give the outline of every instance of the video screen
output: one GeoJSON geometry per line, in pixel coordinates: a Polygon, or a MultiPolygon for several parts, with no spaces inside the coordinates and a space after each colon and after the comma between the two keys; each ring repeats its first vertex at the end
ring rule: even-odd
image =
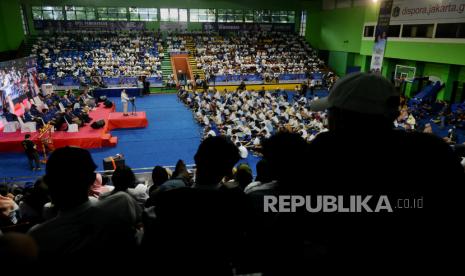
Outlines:
{"type": "Polygon", "coordinates": [[[2,114],[4,107],[11,109],[12,107],[28,98],[34,98],[39,92],[39,88],[37,80],[36,62],[35,58],[30,57],[2,62],[0,62],[0,114],[2,114]]]}

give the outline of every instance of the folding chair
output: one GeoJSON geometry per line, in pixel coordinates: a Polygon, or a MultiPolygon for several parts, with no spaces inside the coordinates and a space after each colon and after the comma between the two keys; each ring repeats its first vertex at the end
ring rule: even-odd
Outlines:
{"type": "Polygon", "coordinates": [[[19,125],[20,123],[21,133],[31,132],[35,132],[37,131],[36,122],[30,122],[24,123],[21,117],[18,117],[19,125]]]}
{"type": "Polygon", "coordinates": [[[20,125],[18,121],[13,121],[11,122],[5,122],[4,124],[4,128],[3,132],[5,133],[9,133],[16,132],[20,127],[20,125]]]}
{"type": "Polygon", "coordinates": [[[79,129],[78,125],[74,123],[70,124],[67,120],[68,119],[64,118],[68,126],[68,128],[67,132],[78,132],[79,130],[79,129]]]}
{"type": "Polygon", "coordinates": [[[57,105],[59,105],[60,111],[64,113],[66,111],[65,108],[61,102],[57,105]]]}

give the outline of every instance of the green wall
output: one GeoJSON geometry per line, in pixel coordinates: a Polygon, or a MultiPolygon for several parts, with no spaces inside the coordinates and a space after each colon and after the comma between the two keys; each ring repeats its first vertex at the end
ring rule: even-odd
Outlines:
{"type": "Polygon", "coordinates": [[[24,38],[23,30],[20,11],[19,0],[0,0],[0,52],[16,50],[19,46],[24,38]]]}
{"type": "MultiPolygon", "coordinates": [[[[465,44],[457,43],[445,43],[423,42],[393,41],[388,39],[385,53],[385,57],[415,60],[419,61],[465,65],[465,44]]],[[[363,40],[360,54],[371,55],[373,44],[375,42],[363,40]]]]}
{"type": "Polygon", "coordinates": [[[337,74],[342,76],[345,75],[346,69],[348,67],[348,63],[349,55],[347,52],[335,51],[331,51],[329,54],[328,65],[330,68],[334,70],[337,74]]]}
{"type": "Polygon", "coordinates": [[[316,1],[308,3],[309,4],[304,7],[307,9],[307,20],[305,37],[308,42],[313,46],[319,49],[320,43],[320,34],[321,20],[321,16],[319,11],[321,8],[321,2],[317,1],[316,1]]]}
{"type": "Polygon", "coordinates": [[[359,7],[360,8],[348,9],[338,9],[331,11],[322,11],[320,15],[320,38],[318,48],[324,50],[354,52],[359,52],[361,43],[360,38],[364,17],[364,9],[359,7]]]}
{"type": "MultiPolygon", "coordinates": [[[[373,4],[370,0],[365,7],[339,8],[328,10],[321,10],[321,0],[319,5],[315,4],[307,6],[309,15],[306,38],[314,47],[330,51],[328,65],[340,75],[344,75],[348,67],[355,66],[360,66],[362,71],[369,71],[373,44],[372,40],[362,40],[363,28],[364,24],[376,22],[379,10],[379,4],[373,4]]],[[[398,41],[388,40],[382,72],[384,76],[390,78],[398,64],[417,67],[417,76],[436,76],[442,79],[446,85],[445,89],[439,94],[439,98],[448,100],[451,94],[453,81],[458,80],[462,82],[465,80],[465,43],[441,41],[398,41]]]]}

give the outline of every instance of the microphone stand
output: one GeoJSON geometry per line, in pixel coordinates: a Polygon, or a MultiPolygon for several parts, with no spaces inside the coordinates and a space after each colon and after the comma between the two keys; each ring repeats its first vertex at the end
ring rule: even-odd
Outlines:
{"type": "Polygon", "coordinates": [[[131,102],[132,106],[132,110],[131,115],[132,115],[136,116],[137,114],[135,102],[135,97],[133,97],[130,102],[131,102]]]}

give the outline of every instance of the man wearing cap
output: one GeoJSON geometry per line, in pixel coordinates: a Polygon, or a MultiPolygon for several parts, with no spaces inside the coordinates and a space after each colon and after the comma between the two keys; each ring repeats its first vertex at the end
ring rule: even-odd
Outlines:
{"type": "Polygon", "coordinates": [[[340,261],[349,262],[354,265],[371,262],[382,264],[392,261],[397,264],[404,263],[410,266],[423,266],[424,262],[439,254],[443,256],[452,256],[454,251],[448,248],[456,242],[459,225],[457,218],[463,208],[458,205],[460,201],[457,183],[465,183],[465,176],[459,160],[448,145],[439,138],[432,135],[393,129],[393,123],[399,112],[399,95],[388,80],[378,75],[370,73],[357,73],[348,75],[337,82],[327,98],[311,102],[310,107],[313,111],[328,110],[328,119],[329,131],[319,134],[309,145],[307,156],[307,166],[313,178],[303,185],[306,195],[364,196],[371,195],[375,199],[374,206],[379,197],[385,195],[390,202],[391,212],[369,213],[324,213],[313,216],[309,215],[307,220],[300,220],[302,233],[306,233],[306,240],[320,250],[314,252],[322,264],[340,261]],[[402,203],[409,199],[409,209],[402,203]],[[412,208],[420,199],[423,203],[412,208]],[[434,229],[432,225],[438,225],[441,229],[434,229]]]}

